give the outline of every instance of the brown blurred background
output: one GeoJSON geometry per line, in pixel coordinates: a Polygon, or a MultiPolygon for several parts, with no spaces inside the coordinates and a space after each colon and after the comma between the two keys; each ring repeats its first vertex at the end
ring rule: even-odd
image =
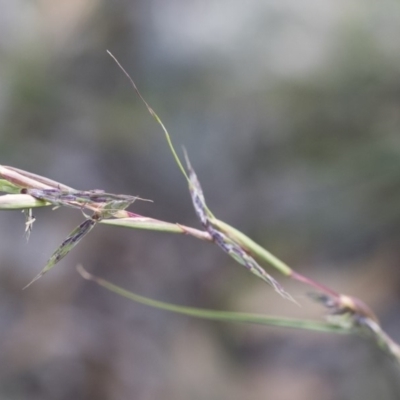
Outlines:
{"type": "MultiPolygon", "coordinates": [[[[394,0],[371,1],[363,0],[218,0],[112,0],[0,1],[0,163],[36,172],[79,189],[102,189],[154,199],[154,203],[134,203],[133,212],[198,227],[185,182],[174,162],[162,133],[106,51],[111,50],[132,75],[144,95],[166,124],[178,149],[184,144],[201,181],[210,207],[217,216],[244,231],[302,273],[343,292],[361,297],[375,309],[388,333],[400,341],[400,4],[394,0]]],[[[213,246],[187,237],[99,226],[51,272],[27,290],[20,290],[45,264],[52,251],[83,218],[76,210],[35,210],[37,221],[28,245],[23,237],[24,219],[20,212],[0,212],[0,399],[134,399],[195,400],[199,399],[394,400],[400,398],[400,371],[365,339],[246,325],[234,325],[195,320],[151,309],[125,300],[81,279],[73,267],[80,262],[90,271],[138,293],[169,302],[207,308],[259,312],[297,317],[320,317],[323,311],[308,301],[305,287],[276,276],[302,305],[301,309],[282,299],[213,246]]]]}

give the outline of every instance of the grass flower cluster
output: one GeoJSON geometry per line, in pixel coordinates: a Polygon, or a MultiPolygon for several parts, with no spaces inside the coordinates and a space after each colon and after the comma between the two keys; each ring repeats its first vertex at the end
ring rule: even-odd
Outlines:
{"type": "Polygon", "coordinates": [[[34,282],[57,265],[98,223],[134,229],[142,229],[189,235],[216,245],[251,273],[272,287],[279,295],[288,300],[297,303],[281,284],[261,266],[265,264],[281,273],[284,277],[292,279],[312,289],[310,298],[322,305],[326,311],[325,320],[306,320],[254,314],[218,311],[187,307],[157,301],[133,293],[89,273],[80,265],[77,269],[82,277],[92,281],[108,290],[134,301],[153,307],[194,317],[223,321],[260,324],[325,332],[366,335],[400,364],[400,347],[384,331],[374,313],[361,300],[337,292],[326,286],[298,273],[243,233],[215,217],[208,207],[199,181],[186,153],[186,170],[179,158],[168,133],[161,120],[141,95],[134,82],[113,55],[109,53],[128,78],[133,87],[151,114],[162,128],[172,153],[187,182],[195,212],[203,229],[201,230],[136,214],[126,209],[137,200],[144,200],[136,196],[109,193],[99,190],[78,190],[44,177],[12,167],[0,165],[0,192],[6,193],[0,197],[0,210],[26,210],[26,231],[29,236],[34,222],[31,210],[37,207],[70,207],[82,212],[84,219],[65,239],[53,253],[44,267],[27,286],[34,282]]]}

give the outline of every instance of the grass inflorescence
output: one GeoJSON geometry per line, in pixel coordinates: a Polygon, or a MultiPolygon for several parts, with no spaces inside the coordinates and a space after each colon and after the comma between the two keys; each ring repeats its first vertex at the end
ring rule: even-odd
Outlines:
{"type": "Polygon", "coordinates": [[[198,229],[136,214],[126,209],[140,197],[128,195],[108,193],[102,190],[77,190],[48,178],[12,167],[0,165],[0,192],[6,193],[0,197],[0,209],[7,210],[26,209],[26,231],[28,236],[32,229],[34,218],[30,210],[37,207],[67,207],[76,209],[83,213],[84,219],[66,238],[53,253],[44,267],[26,287],[32,284],[50,270],[74,248],[99,223],[134,229],[142,229],[189,235],[216,245],[256,277],[268,284],[281,296],[296,303],[292,296],[260,264],[266,264],[286,277],[312,288],[311,298],[327,310],[327,318],[323,321],[317,321],[251,314],[209,310],[181,306],[157,301],[138,295],[92,275],[81,267],[77,268],[82,277],[128,299],[153,307],[194,317],[222,321],[254,323],[324,332],[369,335],[377,345],[391,355],[400,365],[400,347],[383,330],[376,316],[361,300],[336,292],[327,286],[298,273],[281,260],[240,231],[215,217],[208,207],[200,183],[185,151],[184,152],[187,169],[185,169],[173,145],[170,135],[159,117],[142,96],[133,80],[113,55],[108,52],[127,77],[148,111],[161,127],[176,162],[187,182],[195,212],[203,229],[198,229]]]}

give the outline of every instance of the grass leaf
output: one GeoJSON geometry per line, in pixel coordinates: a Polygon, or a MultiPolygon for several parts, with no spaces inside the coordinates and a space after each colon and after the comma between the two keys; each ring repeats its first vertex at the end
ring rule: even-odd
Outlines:
{"type": "Polygon", "coordinates": [[[288,318],[258,314],[232,312],[211,310],[182,306],[159,301],[139,295],[124,289],[105,280],[94,276],[86,271],[80,264],[77,269],[80,274],[84,279],[92,281],[104,288],[116,294],[141,304],[155,308],[180,314],[203,319],[207,319],[217,321],[241,323],[249,323],[273,326],[324,332],[349,334],[351,331],[345,330],[340,327],[332,325],[327,322],[321,322],[317,321],[288,318]]]}

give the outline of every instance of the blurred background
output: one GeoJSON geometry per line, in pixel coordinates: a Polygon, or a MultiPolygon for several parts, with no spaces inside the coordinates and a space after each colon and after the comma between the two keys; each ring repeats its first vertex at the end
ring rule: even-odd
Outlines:
{"type": "MultiPolygon", "coordinates": [[[[247,0],[120,0],[112,1],[88,0],[0,0],[0,163],[40,174],[79,189],[101,189],[153,199],[154,203],[136,202],[130,210],[147,216],[199,227],[190,202],[187,186],[170,153],[162,133],[106,50],[112,51],[135,80],[143,94],[168,127],[177,149],[185,145],[202,184],[209,206],[218,217],[244,231],[298,271],[341,292],[360,297],[375,310],[388,334],[400,341],[400,6],[396,0],[247,0]]],[[[183,236],[99,226],[51,272],[25,291],[21,290],[42,268],[53,251],[84,216],[72,209],[38,209],[30,242],[25,242],[23,214],[16,212],[0,212],[0,399],[179,399],[368,400],[400,399],[400,374],[391,361],[366,340],[346,336],[195,320],[140,306],[81,279],[74,268],[79,262],[92,272],[139,294],[182,305],[319,319],[324,311],[307,300],[307,288],[274,274],[303,307],[286,302],[214,246],[183,236]]]]}

